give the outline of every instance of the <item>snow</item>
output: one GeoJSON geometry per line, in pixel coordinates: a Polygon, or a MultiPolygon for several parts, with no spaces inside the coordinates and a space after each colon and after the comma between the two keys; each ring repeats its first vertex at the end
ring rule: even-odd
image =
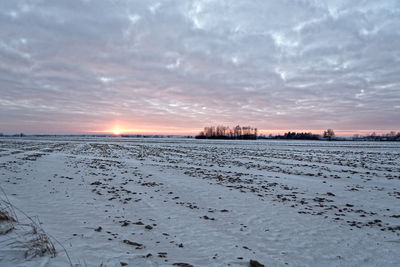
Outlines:
{"type": "Polygon", "coordinates": [[[270,266],[400,266],[400,143],[299,141],[220,141],[181,139],[84,138],[64,137],[32,138],[0,138],[0,182],[11,203],[31,216],[38,216],[45,231],[56,240],[57,255],[24,259],[24,251],[14,246],[12,240],[21,228],[0,236],[0,266],[65,266],[69,263],[63,246],[75,266],[121,266],[121,262],[133,266],[171,266],[175,263],[186,263],[196,266],[247,266],[251,259],[270,266]]]}

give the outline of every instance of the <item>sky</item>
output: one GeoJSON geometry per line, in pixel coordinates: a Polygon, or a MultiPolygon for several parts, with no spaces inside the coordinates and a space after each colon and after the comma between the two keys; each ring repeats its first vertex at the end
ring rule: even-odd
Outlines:
{"type": "Polygon", "coordinates": [[[373,132],[400,131],[400,0],[332,0],[328,1],[308,0],[164,0],[73,0],[0,0],[0,133],[92,133],[111,132],[117,128],[123,133],[196,134],[206,125],[249,125],[267,133],[289,130],[318,132],[330,128],[343,135],[373,132]]]}

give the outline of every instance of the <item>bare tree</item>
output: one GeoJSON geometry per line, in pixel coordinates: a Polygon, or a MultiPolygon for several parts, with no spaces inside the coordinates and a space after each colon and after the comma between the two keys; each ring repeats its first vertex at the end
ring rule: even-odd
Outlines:
{"type": "Polygon", "coordinates": [[[327,129],[329,130],[324,131],[323,136],[324,138],[328,138],[330,142],[335,135],[334,131],[331,129],[327,129]]]}

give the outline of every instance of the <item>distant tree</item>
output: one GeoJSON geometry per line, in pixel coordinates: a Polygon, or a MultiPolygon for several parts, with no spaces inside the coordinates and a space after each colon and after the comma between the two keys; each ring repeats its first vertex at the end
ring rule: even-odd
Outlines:
{"type": "Polygon", "coordinates": [[[324,131],[323,136],[324,138],[328,138],[330,142],[331,139],[332,141],[332,139],[335,135],[334,131],[331,129],[327,129],[329,130],[324,131]]]}
{"type": "Polygon", "coordinates": [[[234,137],[236,138],[240,138],[242,135],[242,131],[240,126],[238,124],[234,129],[234,137]]]}

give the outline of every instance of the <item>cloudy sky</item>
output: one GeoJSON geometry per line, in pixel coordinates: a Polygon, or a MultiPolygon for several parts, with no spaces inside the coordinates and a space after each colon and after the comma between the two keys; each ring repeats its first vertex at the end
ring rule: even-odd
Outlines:
{"type": "Polygon", "coordinates": [[[352,0],[323,1],[311,0],[229,0],[157,0],[46,0],[1,0],[0,5],[0,132],[53,133],[72,133],[109,131],[116,127],[124,131],[143,133],[196,133],[206,125],[250,125],[269,132],[273,130],[320,130],[332,128],[341,133],[400,130],[400,0],[352,0]]]}

